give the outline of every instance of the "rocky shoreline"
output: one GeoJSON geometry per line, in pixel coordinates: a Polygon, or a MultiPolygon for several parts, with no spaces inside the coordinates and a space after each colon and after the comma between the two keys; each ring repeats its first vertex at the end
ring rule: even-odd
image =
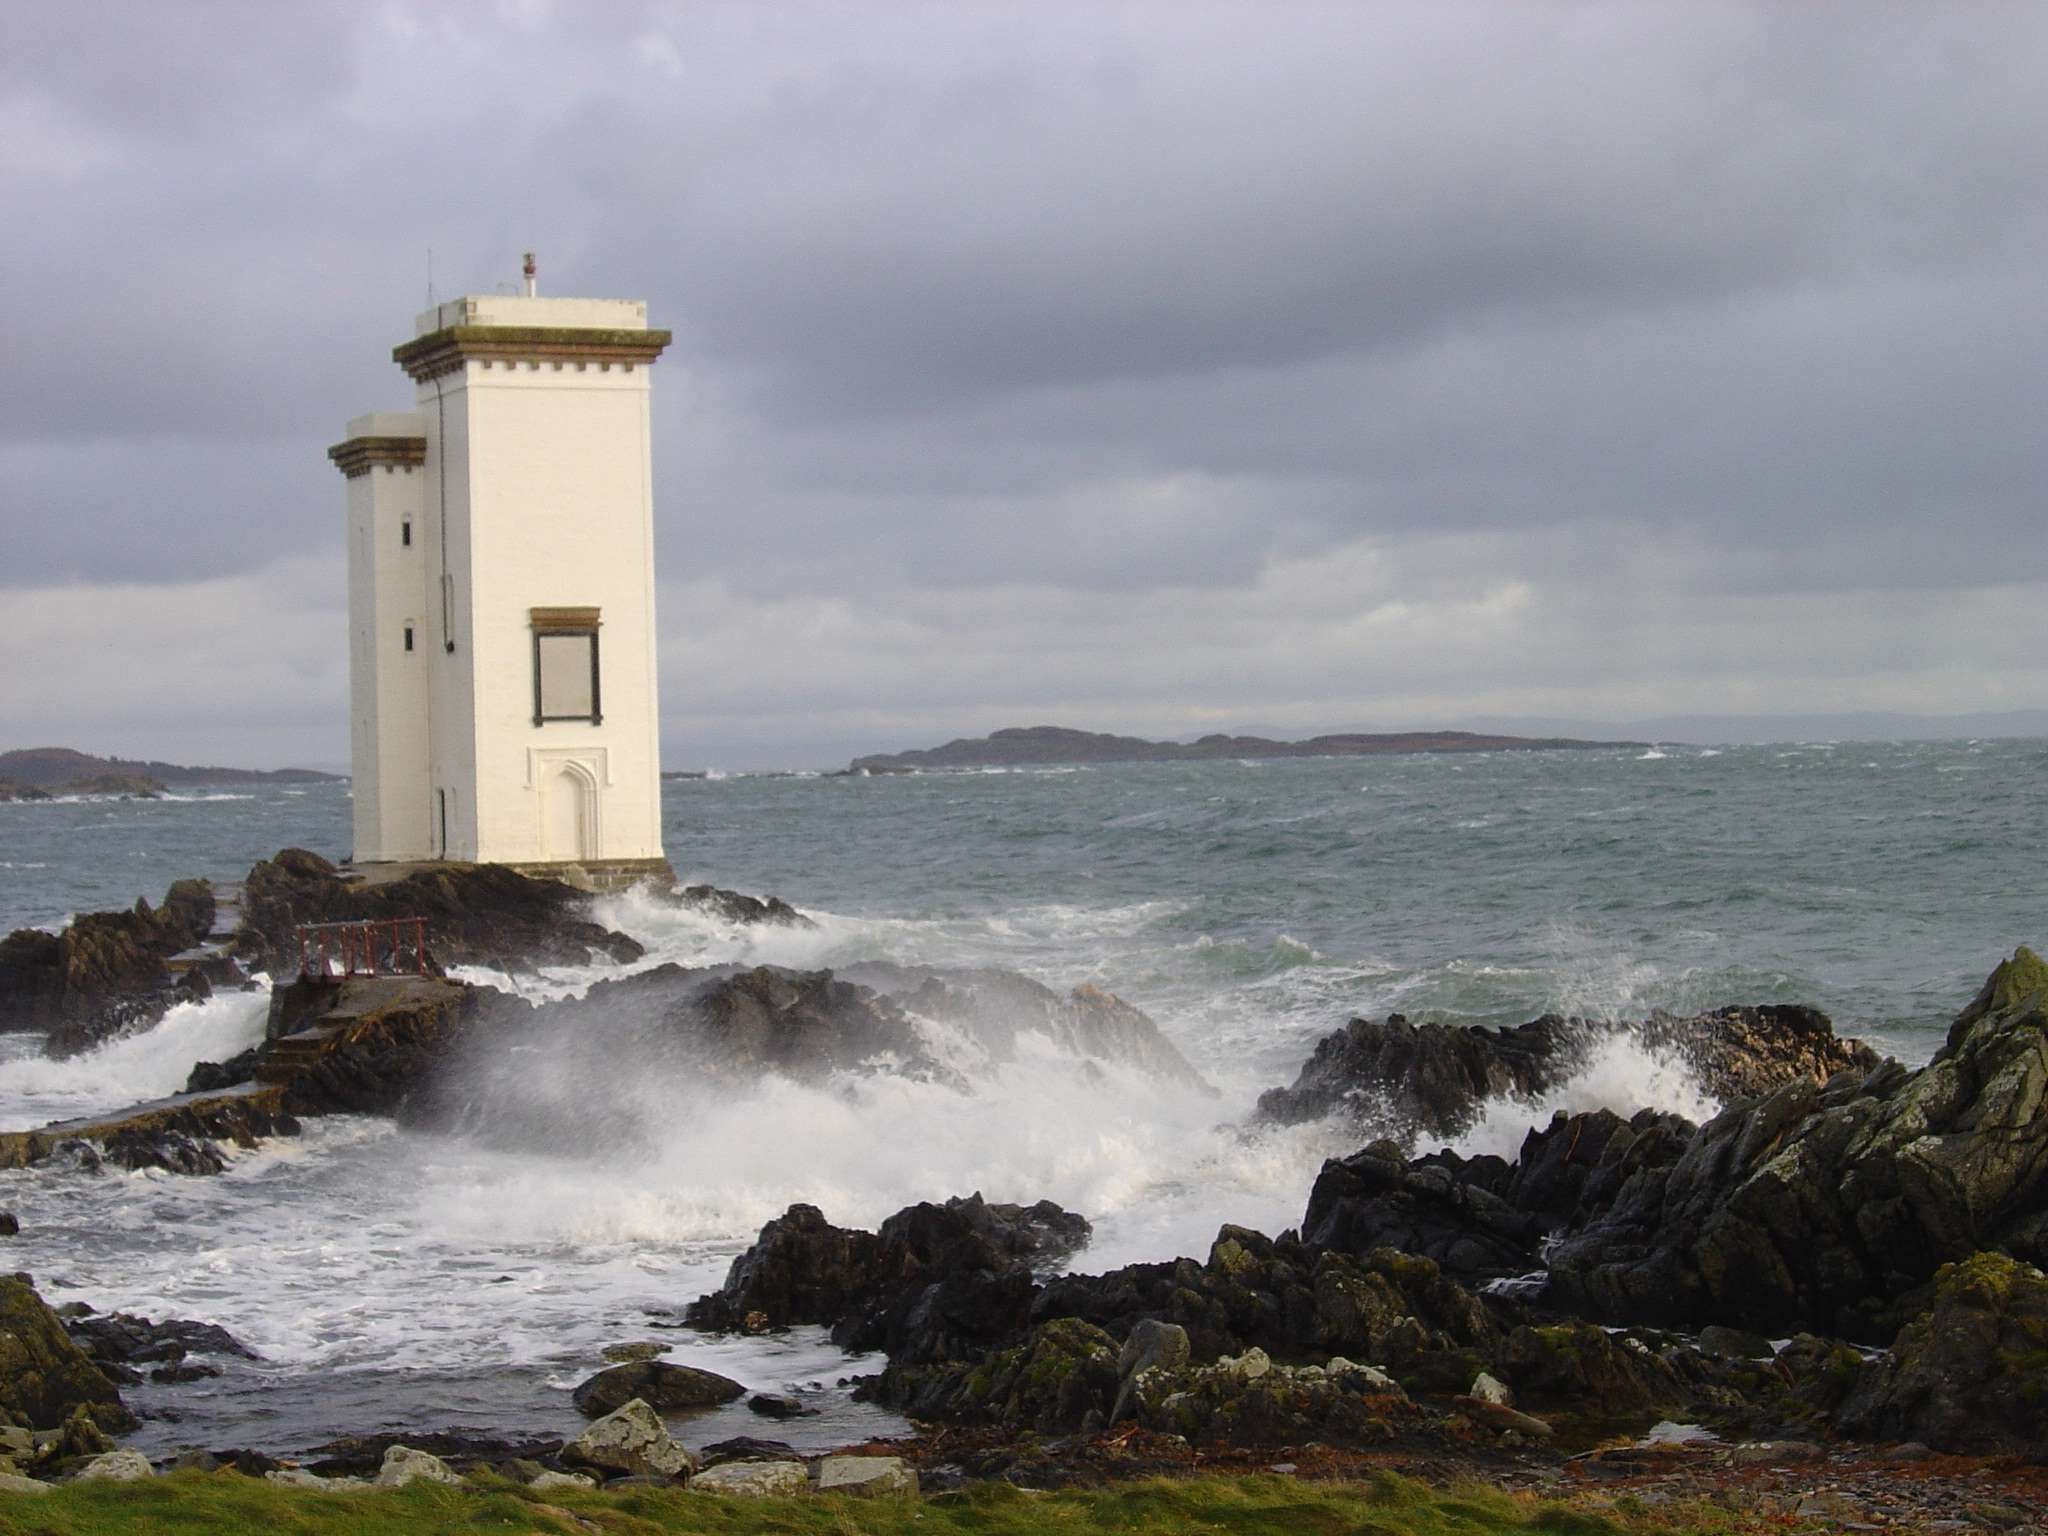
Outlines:
{"type": "MultiPolygon", "coordinates": [[[[830,1478],[889,1474],[896,1488],[995,1477],[1038,1487],[1199,1466],[1300,1468],[1335,1477],[1370,1467],[1463,1469],[1550,1488],[1741,1489],[1835,1521],[1971,1520],[1964,1492],[2037,1524],[2048,1510],[2029,1471],[2048,1438],[2048,1081],[2048,966],[2024,948],[1997,967],[1923,1068],[1881,1059],[1810,1009],[1759,1006],[1632,1021],[1541,1019],[1509,1031],[1356,1019],[1321,1042],[1293,1084],[1265,1094],[1245,1131],[1314,1119],[1353,1127],[1359,1150],[1324,1163],[1290,1231],[1222,1227],[1205,1256],[1086,1273],[1087,1214],[940,1191],[866,1232],[800,1204],[767,1226],[714,1294],[675,1303],[687,1329],[755,1333],[812,1325],[883,1363],[854,1390],[918,1423],[922,1433],[830,1478]],[[1513,1160],[1436,1150],[1499,1099],[1538,1100],[1617,1034],[1685,1061],[1725,1108],[1701,1125],[1658,1111],[1561,1114],[1530,1130],[1513,1160]],[[1698,1426],[1697,1439],[1657,1444],[1662,1422],[1698,1426]]],[[[1063,994],[1007,972],[873,965],[829,971],[662,965],[548,1003],[430,975],[277,986],[265,1043],[236,1063],[198,1063],[187,1095],[95,1122],[0,1136],[0,1166],[60,1158],[205,1176],[225,1166],[220,1144],[293,1133],[301,1117],[343,1111],[587,1151],[633,1131],[563,1112],[605,1083],[621,1051],[712,1082],[889,1071],[947,1086],[959,1063],[934,1054],[919,1021],[942,1019],[988,1061],[1007,1061],[1035,1033],[1069,1054],[1189,1087],[1201,1078],[1141,1011],[1089,986],[1063,994]],[[569,1040],[549,1095],[534,1094],[517,1064],[538,1039],[569,1040]]],[[[513,1466],[518,1478],[698,1480],[733,1492],[822,1487],[822,1462],[758,1440],[697,1459],[673,1444],[660,1416],[747,1391],[689,1366],[673,1344],[614,1363],[576,1393],[598,1424],[564,1443],[368,1442],[287,1468],[272,1451],[214,1451],[214,1462],[264,1474],[365,1479],[513,1466]]],[[[295,966],[297,923],[425,914],[434,940],[431,969],[641,959],[638,943],[590,921],[577,893],[505,871],[432,870],[371,886],[290,849],[250,871],[234,952],[253,967],[295,966]]],[[[125,1427],[124,1371],[175,1384],[234,1366],[233,1336],[205,1322],[56,1315],[22,1277],[0,1283],[0,1433],[13,1472],[48,1480],[102,1464],[125,1427]]],[[[64,935],[16,934],[0,944],[0,1017],[47,1032],[52,1051],[150,1025],[173,1000],[166,961],[214,922],[204,883],[180,882],[160,907],[82,917],[64,935]]],[[[804,923],[788,905],[697,887],[673,898],[734,923],[804,923]]],[[[753,1407],[769,1419],[802,1407],[768,1393],[753,1407]]]]}

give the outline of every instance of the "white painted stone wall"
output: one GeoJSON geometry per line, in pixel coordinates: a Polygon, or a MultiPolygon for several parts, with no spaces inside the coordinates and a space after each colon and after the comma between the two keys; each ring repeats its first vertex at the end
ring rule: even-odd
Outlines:
{"type": "MultiPolygon", "coordinates": [[[[428,833],[427,774],[427,687],[431,659],[424,627],[427,612],[422,469],[413,466],[377,464],[347,483],[351,705],[353,848],[358,860],[417,857],[428,833]],[[404,650],[405,627],[414,629],[414,651],[404,650]],[[409,520],[414,533],[410,548],[404,543],[403,528],[409,520]]],[[[349,422],[349,437],[418,437],[422,419],[411,413],[375,413],[349,422]]]]}

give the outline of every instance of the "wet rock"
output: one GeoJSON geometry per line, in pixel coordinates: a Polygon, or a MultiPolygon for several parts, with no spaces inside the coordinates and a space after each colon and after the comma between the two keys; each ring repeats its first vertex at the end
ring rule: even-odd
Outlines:
{"type": "Polygon", "coordinates": [[[619,1364],[598,1373],[577,1386],[572,1397],[578,1410],[593,1419],[614,1413],[636,1399],[661,1412],[715,1406],[733,1401],[747,1394],[744,1385],[711,1371],[657,1360],[619,1364]]]}
{"type": "Polygon", "coordinates": [[[696,1469],[695,1457],[671,1438],[655,1408],[637,1398],[592,1424],[584,1433],[562,1449],[561,1458],[566,1463],[591,1467],[626,1477],[685,1478],[696,1469]]]}
{"type": "Polygon", "coordinates": [[[0,1211],[0,1236],[17,1236],[20,1230],[18,1218],[11,1212],[0,1211]]]}
{"type": "Polygon", "coordinates": [[[676,889],[666,898],[674,905],[699,912],[725,922],[743,925],[765,925],[807,929],[816,928],[815,923],[784,901],[774,896],[759,898],[703,884],[676,889]]]}
{"type": "Polygon", "coordinates": [[[122,1402],[116,1386],[73,1341],[58,1318],[23,1277],[0,1277],[0,1414],[14,1422],[46,1430],[59,1429],[76,1411],[83,1410],[102,1428],[119,1433],[133,1427],[135,1421],[122,1402]]]}
{"type": "Polygon", "coordinates": [[[1550,1225],[1543,1216],[1518,1210],[1503,1195],[1512,1171],[1498,1159],[1465,1160],[1448,1153],[1409,1161],[1396,1143],[1382,1139],[1347,1158],[1325,1162],[1313,1186],[1301,1231],[1308,1244],[1355,1254],[1386,1247],[1426,1256],[1454,1273],[1480,1278],[1522,1273],[1534,1267],[1539,1243],[1550,1225]]]}
{"type": "Polygon", "coordinates": [[[222,1063],[198,1061],[191,1070],[184,1088],[185,1093],[210,1093],[237,1086],[254,1080],[260,1052],[253,1046],[222,1063]]]}
{"type": "Polygon", "coordinates": [[[0,939],[0,1030],[46,1032],[48,1055],[73,1056],[106,1040],[152,1026],[178,997],[167,959],[203,937],[212,920],[212,904],[203,882],[179,882],[171,888],[161,909],[139,900],[132,910],[81,914],[59,935],[25,928],[0,939]]]}
{"type": "Polygon", "coordinates": [[[917,1472],[898,1457],[841,1455],[824,1457],[818,1464],[816,1487],[819,1492],[875,1496],[916,1494],[918,1490],[917,1472]]]}
{"type": "Polygon", "coordinates": [[[1661,1015],[1632,1023],[1545,1017],[1512,1029],[1476,1029],[1444,1024],[1413,1025],[1397,1013],[1382,1023],[1357,1018],[1319,1043],[1293,1085],[1260,1096],[1260,1117],[1280,1123],[1298,1123],[1342,1113],[1361,1126],[1402,1142],[1451,1139],[1470,1127],[1489,1099],[1535,1099],[1574,1076],[1609,1041],[1622,1034],[1690,1066],[1706,1091],[1719,1098],[1758,1095],[1794,1080],[1818,1084],[1843,1069],[1869,1070],[1878,1060],[1864,1045],[1838,1038],[1826,1017],[1807,1007],[1734,1007],[1685,1019],[1661,1015]]]}
{"type": "Polygon", "coordinates": [[[243,882],[242,927],[236,950],[257,966],[282,976],[297,971],[299,959],[296,929],[299,924],[424,917],[432,960],[436,965],[473,964],[518,971],[541,965],[583,965],[597,955],[623,964],[643,957],[638,941],[588,920],[588,896],[552,880],[530,878],[503,865],[452,865],[423,868],[401,878],[370,885],[350,881],[331,863],[303,850],[288,849],[254,866],[243,882]]]}
{"type": "Polygon", "coordinates": [[[93,1457],[76,1473],[75,1480],[80,1482],[103,1481],[126,1482],[137,1481],[155,1476],[154,1468],[147,1457],[140,1452],[129,1450],[113,1450],[93,1457]]]}
{"type": "Polygon", "coordinates": [[[721,1290],[690,1305],[685,1318],[693,1326],[715,1331],[741,1331],[748,1317],[760,1317],[760,1327],[784,1327],[800,1323],[833,1324],[876,1291],[879,1242],[873,1233],[832,1226],[816,1206],[797,1204],[764,1226],[756,1243],[735,1259],[721,1290]]]}
{"type": "Polygon", "coordinates": [[[401,1445],[393,1445],[386,1450],[375,1483],[380,1488],[400,1488],[421,1480],[448,1485],[460,1485],[463,1479],[438,1456],[401,1445]]]}
{"type": "Polygon", "coordinates": [[[2000,966],[1956,1020],[1942,1049],[1917,1073],[1889,1061],[1869,1071],[1844,1071],[1823,1086],[1794,1080],[1760,1100],[1738,1101],[1699,1131],[1676,1162],[1629,1181],[1608,1210],[1564,1238],[1550,1254],[1553,1295],[1590,1315],[1684,1327],[1727,1323],[1772,1335],[1804,1327],[1864,1340],[1889,1338],[1940,1266],[2007,1243],[2026,1257],[2048,1193],[2048,965],[2024,948],[2000,966]]]}
{"type": "Polygon", "coordinates": [[[801,1460],[728,1462],[708,1468],[693,1476],[689,1485],[693,1491],[744,1497],[775,1497],[808,1492],[811,1486],[808,1468],[801,1460]]]}
{"type": "Polygon", "coordinates": [[[200,1380],[219,1377],[222,1373],[218,1367],[202,1364],[180,1364],[156,1367],[149,1374],[149,1380],[161,1384],[184,1384],[200,1380]]]}
{"type": "Polygon", "coordinates": [[[1936,1279],[1933,1308],[1900,1331],[1887,1358],[1867,1366],[1836,1419],[1840,1431],[1860,1438],[1921,1441],[1943,1452],[2032,1452],[2048,1434],[2048,1279],[2039,1270],[2002,1255],[1985,1253],[1943,1269],[1936,1279]]]}
{"type": "Polygon", "coordinates": [[[219,1355],[250,1360],[260,1358],[225,1329],[210,1323],[178,1319],[157,1322],[130,1313],[88,1315],[66,1323],[70,1336],[96,1363],[132,1365],[181,1362],[191,1353],[219,1355]]]}
{"type": "MultiPolygon", "coordinates": [[[[373,1478],[381,1472],[387,1454],[395,1447],[435,1456],[461,1469],[479,1465],[492,1466],[519,1460],[537,1461],[556,1456],[564,1447],[559,1439],[514,1440],[457,1433],[410,1432],[404,1435],[382,1434],[337,1437],[316,1448],[317,1459],[308,1469],[323,1476],[356,1475],[373,1478]]],[[[265,1470],[280,1465],[254,1452],[222,1453],[235,1458],[243,1471],[265,1470]]]]}
{"type": "Polygon", "coordinates": [[[806,1406],[799,1398],[783,1394],[758,1393],[749,1398],[748,1407],[752,1412],[771,1419],[784,1420],[818,1415],[820,1410],[806,1406]]]}

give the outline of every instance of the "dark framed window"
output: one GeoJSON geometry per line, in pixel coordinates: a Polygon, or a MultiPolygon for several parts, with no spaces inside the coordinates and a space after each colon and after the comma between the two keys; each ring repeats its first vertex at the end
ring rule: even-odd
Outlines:
{"type": "Polygon", "coordinates": [[[415,634],[413,625],[406,625],[403,631],[403,638],[404,650],[409,653],[413,652],[415,648],[415,634]]]}
{"type": "Polygon", "coordinates": [[[412,522],[408,519],[403,521],[401,525],[402,541],[402,546],[410,547],[412,543],[412,522]]]}
{"type": "Polygon", "coordinates": [[[597,724],[602,722],[598,608],[537,608],[529,611],[533,637],[534,725],[571,720],[597,724]]]}

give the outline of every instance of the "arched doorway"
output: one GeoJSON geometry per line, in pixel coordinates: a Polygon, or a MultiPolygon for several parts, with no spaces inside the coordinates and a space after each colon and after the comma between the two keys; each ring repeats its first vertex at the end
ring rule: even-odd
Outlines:
{"type": "Polygon", "coordinates": [[[571,761],[556,764],[543,780],[542,857],[549,862],[582,862],[596,857],[593,833],[596,820],[596,779],[584,765],[571,761]]]}

